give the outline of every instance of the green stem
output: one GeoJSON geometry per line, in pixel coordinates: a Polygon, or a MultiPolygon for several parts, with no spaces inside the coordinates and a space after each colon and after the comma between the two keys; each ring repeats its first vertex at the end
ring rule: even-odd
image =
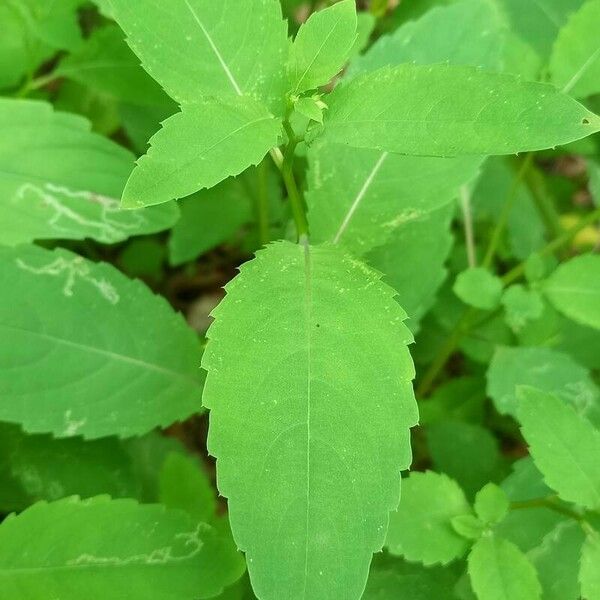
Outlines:
{"type": "Polygon", "coordinates": [[[32,79],[27,79],[19,90],[15,94],[16,97],[21,98],[25,97],[31,92],[41,88],[56,80],[59,76],[53,72],[49,73],[49,74],[32,79]]]}
{"type": "Polygon", "coordinates": [[[257,219],[259,231],[259,237],[261,245],[266,245],[270,240],[269,198],[268,195],[268,173],[267,164],[264,160],[259,166],[258,171],[258,186],[257,209],[257,219]]]}
{"type": "Polygon", "coordinates": [[[558,498],[556,495],[544,498],[539,498],[523,501],[512,502],[510,505],[511,510],[517,510],[533,508],[545,508],[561,514],[578,522],[583,522],[585,519],[585,515],[579,513],[557,502],[558,498]]]}
{"type": "Polygon", "coordinates": [[[295,177],[293,167],[295,152],[296,147],[299,141],[295,136],[294,132],[287,118],[284,122],[284,128],[288,136],[288,144],[283,159],[280,164],[276,163],[281,173],[287,192],[299,240],[308,238],[308,222],[306,216],[304,205],[304,201],[298,187],[295,177]]]}
{"type": "Polygon", "coordinates": [[[540,173],[533,170],[526,175],[525,180],[535,204],[537,210],[551,238],[558,236],[562,233],[563,229],[560,223],[560,217],[545,187],[543,179],[540,173]]]}
{"type": "Polygon", "coordinates": [[[530,168],[533,161],[533,154],[530,152],[522,163],[517,175],[510,188],[504,203],[503,208],[495,228],[494,229],[486,252],[483,261],[482,266],[486,268],[490,268],[496,253],[506,226],[515,201],[517,196],[518,189],[522,182],[525,175],[530,168]]]}
{"type": "MultiPolygon", "coordinates": [[[[550,255],[566,246],[580,231],[600,220],[600,206],[580,220],[575,226],[565,231],[555,239],[537,253],[542,256],[550,255]]],[[[522,262],[507,273],[502,278],[502,283],[506,286],[521,278],[525,274],[526,263],[522,262]]]]}
{"type": "MultiPolygon", "coordinates": [[[[421,381],[416,391],[418,397],[422,398],[428,394],[440,373],[464,336],[469,333],[472,327],[478,323],[475,318],[481,312],[474,308],[469,308],[463,314],[449,334],[421,381]]],[[[566,231],[538,252],[542,257],[551,254],[565,246],[582,230],[600,219],[600,207],[599,207],[581,219],[577,225],[566,231]]],[[[526,262],[522,262],[502,277],[503,286],[506,287],[524,275],[526,262]]]]}

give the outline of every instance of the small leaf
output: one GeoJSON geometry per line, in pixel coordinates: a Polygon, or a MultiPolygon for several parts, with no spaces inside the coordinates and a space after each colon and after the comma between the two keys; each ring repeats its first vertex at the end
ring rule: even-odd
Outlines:
{"type": "Polygon", "coordinates": [[[374,249],[366,255],[366,261],[376,269],[384,273],[384,280],[398,292],[398,302],[406,311],[409,317],[407,324],[414,334],[419,328],[420,321],[435,302],[436,295],[447,274],[447,270],[444,266],[450,252],[454,238],[451,231],[451,225],[455,207],[450,203],[441,208],[414,219],[410,219],[395,229],[386,243],[374,249]],[[428,240],[427,244],[422,243],[424,239],[428,240]],[[403,257],[402,261],[397,260],[399,256],[403,257]]]}
{"type": "Polygon", "coordinates": [[[460,535],[469,540],[478,540],[486,529],[485,524],[473,515],[469,514],[470,515],[460,515],[452,518],[451,523],[454,530],[460,535]]]}
{"type": "MultiPolygon", "coordinates": [[[[468,497],[472,499],[477,491],[487,482],[498,477],[501,473],[502,462],[498,442],[492,433],[487,429],[478,424],[465,422],[453,419],[453,415],[443,415],[443,419],[426,427],[427,444],[435,470],[446,474],[457,481],[468,497]]],[[[469,389],[464,387],[456,389],[461,395],[454,398],[454,402],[465,402],[468,398],[469,389]]]]}
{"type": "Polygon", "coordinates": [[[200,401],[204,377],[199,368],[201,353],[199,341],[180,316],[173,311],[163,298],[153,295],[141,282],[129,280],[113,267],[102,263],[92,263],[63,249],[47,250],[33,246],[21,246],[15,249],[0,248],[0,284],[4,299],[0,306],[0,367],[12,376],[0,378],[0,420],[20,423],[27,432],[50,432],[59,437],[83,436],[89,438],[117,435],[123,437],[141,434],[159,426],[166,426],[201,410],[200,401]],[[33,302],[26,298],[43,298],[43,302],[33,302]]]}
{"type": "Polygon", "coordinates": [[[123,193],[123,206],[130,208],[152,205],[187,196],[199,190],[212,187],[230,176],[237,175],[250,166],[258,164],[271,148],[276,145],[280,130],[280,121],[269,114],[265,107],[249,97],[239,97],[226,102],[207,99],[183,106],[182,111],[166,120],[162,129],[151,138],[149,152],[140,159],[129,180],[123,193]]]}
{"type": "Polygon", "coordinates": [[[484,310],[492,310],[498,306],[500,302],[503,286],[501,280],[486,269],[482,267],[471,268],[459,274],[453,286],[453,290],[458,297],[466,304],[484,310]]]}
{"type": "Polygon", "coordinates": [[[341,70],[348,57],[356,39],[357,24],[356,5],[355,0],[343,0],[330,7],[313,13],[306,22],[301,26],[293,43],[291,52],[290,67],[292,78],[292,87],[293,93],[298,93],[315,88],[326,83],[341,70]]]}
{"type": "Polygon", "coordinates": [[[591,531],[588,535],[582,549],[580,578],[582,596],[589,600],[600,600],[600,570],[598,566],[600,563],[600,534],[595,531],[591,531]]]}
{"type": "Polygon", "coordinates": [[[435,564],[446,564],[464,555],[468,547],[467,541],[456,533],[450,523],[455,516],[471,514],[470,507],[461,489],[456,482],[444,475],[431,472],[420,473],[416,471],[403,481],[403,489],[400,505],[397,511],[391,514],[386,546],[391,553],[404,556],[407,560],[420,562],[427,566],[435,564]]]}
{"type": "Polygon", "coordinates": [[[473,589],[477,596],[478,600],[540,600],[542,591],[535,569],[529,560],[515,545],[508,541],[488,534],[476,542],[468,558],[468,571],[473,589]]]}
{"type": "MultiPolygon", "coordinates": [[[[555,600],[576,599],[580,598],[580,587],[578,579],[582,546],[585,538],[584,532],[579,523],[572,519],[563,519],[544,537],[539,545],[528,553],[528,557],[536,568],[543,591],[543,600],[555,600]]],[[[529,512],[528,509],[521,512],[529,512]]]]}
{"type": "Polygon", "coordinates": [[[278,242],[257,253],[257,258],[242,267],[240,275],[227,286],[227,296],[215,311],[202,364],[209,372],[202,402],[211,410],[208,449],[216,458],[219,492],[228,498],[231,525],[237,545],[246,552],[250,575],[257,595],[265,600],[304,597],[316,600],[343,598],[358,600],[363,592],[372,553],[381,549],[385,538],[389,512],[398,506],[401,471],[410,465],[409,429],[418,419],[411,382],[414,372],[407,346],[412,337],[402,322],[406,315],[393,299],[393,292],[368,267],[331,246],[309,246],[278,242]]]}
{"type": "Polygon", "coordinates": [[[484,523],[491,525],[498,523],[505,517],[509,509],[509,500],[505,492],[498,486],[490,482],[478,492],[475,498],[474,508],[477,515],[484,523]]]}
{"type": "Polygon", "coordinates": [[[286,83],[284,65],[288,51],[287,28],[281,16],[281,6],[277,0],[182,0],[175,0],[167,7],[155,0],[140,0],[133,4],[128,0],[109,0],[114,18],[127,35],[127,41],[139,57],[145,69],[162,85],[169,95],[180,103],[196,103],[202,96],[226,99],[245,94],[263,100],[273,111],[281,107],[286,83]],[[225,17],[234,14],[235,18],[225,17]]]}
{"type": "Polygon", "coordinates": [[[543,291],[555,308],[571,319],[581,324],[600,329],[600,255],[587,254],[572,259],[560,265],[548,279],[543,286],[543,291]]]}
{"type": "Polygon", "coordinates": [[[328,98],[329,109],[325,117],[326,139],[331,142],[404,154],[446,157],[479,154],[506,154],[543,149],[571,142],[600,131],[600,118],[568,96],[560,93],[550,85],[522,81],[513,76],[486,72],[467,67],[440,65],[424,66],[405,64],[366,74],[336,88],[328,98]]]}
{"type": "Polygon", "coordinates": [[[207,475],[199,463],[190,456],[177,453],[170,453],[162,466],[159,482],[160,490],[160,503],[169,508],[183,510],[199,521],[209,523],[214,519],[216,511],[216,495],[207,475]]]}
{"type": "Polygon", "coordinates": [[[577,412],[591,420],[595,425],[600,426],[600,391],[592,379],[588,370],[577,363],[568,355],[548,348],[522,347],[511,348],[498,346],[487,371],[487,391],[500,413],[517,416],[518,402],[516,392],[518,386],[527,385],[555,395],[574,407],[577,412]]]}
{"type": "Polygon", "coordinates": [[[139,505],[131,500],[112,500],[102,497],[81,501],[74,496],[54,503],[38,503],[17,516],[11,515],[0,526],[0,581],[6,598],[59,598],[63,600],[80,600],[84,597],[120,600],[124,595],[131,600],[193,600],[215,596],[225,587],[238,579],[242,572],[239,557],[224,547],[216,531],[206,524],[198,523],[181,511],[171,511],[156,505],[139,505]]]}
{"type": "Polygon", "coordinates": [[[311,97],[304,97],[298,99],[294,104],[294,109],[300,114],[311,120],[315,121],[321,124],[323,123],[323,112],[324,108],[320,102],[311,97]]]}
{"type": "Polygon", "coordinates": [[[232,238],[243,225],[251,220],[251,199],[248,195],[245,185],[247,178],[245,173],[238,178],[229,178],[213,188],[204,190],[184,199],[180,202],[181,218],[173,228],[168,243],[170,264],[177,266],[194,259],[232,238]]]}
{"type": "Polygon", "coordinates": [[[413,564],[384,555],[374,557],[366,589],[361,600],[456,600],[454,593],[454,588],[456,581],[456,575],[450,568],[434,567],[426,568],[418,564],[413,564]]]}
{"type": "Polygon", "coordinates": [[[503,293],[501,301],[505,311],[506,321],[513,331],[518,332],[523,329],[528,322],[538,319],[542,316],[544,308],[544,304],[540,295],[537,291],[527,289],[521,285],[512,285],[503,293]]]}
{"type": "Polygon", "coordinates": [[[553,395],[532,388],[522,387],[518,391],[519,402],[518,415],[523,435],[530,447],[530,452],[546,483],[557,492],[562,499],[594,509],[600,508],[600,461],[597,460],[600,455],[600,432],[570,407],[553,395]]]}
{"type": "Polygon", "coordinates": [[[552,83],[575,97],[586,97],[600,92],[600,42],[598,38],[598,26],[600,22],[600,0],[588,0],[577,12],[572,15],[567,23],[561,30],[554,45],[549,67],[552,83]]]}
{"type": "Polygon", "coordinates": [[[118,200],[133,166],[133,155],[117,144],[90,131],[89,121],[75,115],[53,111],[50,105],[42,102],[1,98],[0,103],[0,127],[4,133],[0,141],[0,243],[11,246],[42,239],[80,239],[91,238],[103,243],[116,243],[131,236],[153,233],[168,228],[176,222],[179,212],[174,203],[144,211],[122,211],[118,200]]]}

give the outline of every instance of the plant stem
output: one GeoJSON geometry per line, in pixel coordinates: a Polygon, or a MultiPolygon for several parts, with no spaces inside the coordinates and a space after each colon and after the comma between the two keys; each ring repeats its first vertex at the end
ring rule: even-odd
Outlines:
{"type": "Polygon", "coordinates": [[[49,74],[32,79],[27,79],[19,90],[15,94],[16,97],[21,98],[26,97],[30,92],[41,88],[47,85],[57,79],[58,75],[53,72],[49,73],[49,74]]]}
{"type": "Polygon", "coordinates": [[[532,508],[545,508],[554,511],[579,522],[584,521],[585,516],[557,502],[558,498],[557,495],[544,498],[539,498],[523,501],[512,502],[510,505],[510,510],[518,510],[532,508]]]}
{"type": "MultiPolygon", "coordinates": [[[[441,372],[461,340],[471,329],[476,322],[474,318],[480,311],[474,308],[469,308],[463,314],[449,334],[421,381],[416,391],[417,396],[421,398],[427,395],[441,372]]],[[[566,231],[538,252],[542,256],[550,254],[566,245],[576,236],[578,232],[600,219],[600,206],[581,219],[577,225],[566,231]]],[[[522,262],[502,277],[502,282],[505,287],[524,276],[526,262],[522,262]]]]}
{"type": "MultiPolygon", "coordinates": [[[[551,254],[567,245],[579,232],[600,219],[600,206],[581,219],[577,225],[565,231],[559,236],[539,251],[538,255],[545,256],[551,254]]],[[[502,278],[502,283],[506,286],[523,276],[525,272],[525,267],[526,263],[522,262],[507,273],[502,278]]]]}
{"type": "Polygon", "coordinates": [[[538,212],[547,230],[551,237],[555,237],[561,234],[563,230],[560,223],[560,217],[545,187],[544,182],[539,172],[533,170],[526,174],[525,180],[535,204],[538,212]]]}
{"type": "Polygon", "coordinates": [[[465,186],[460,187],[460,201],[463,218],[465,238],[467,253],[468,264],[470,268],[476,267],[476,258],[473,222],[469,189],[465,186]]]}
{"type": "Polygon", "coordinates": [[[288,144],[284,155],[280,164],[276,161],[277,166],[280,170],[287,192],[299,240],[308,238],[308,222],[306,216],[304,205],[304,201],[298,187],[293,170],[294,154],[298,141],[287,118],[284,122],[284,128],[288,136],[288,144]]]}
{"type": "Polygon", "coordinates": [[[268,173],[267,164],[264,160],[258,167],[258,195],[256,200],[257,218],[259,233],[259,238],[261,245],[266,245],[270,240],[269,198],[268,195],[268,173]]]}
{"type": "Polygon", "coordinates": [[[516,177],[511,186],[507,195],[498,221],[494,229],[482,264],[486,268],[490,268],[496,253],[503,233],[507,225],[509,216],[517,196],[518,189],[522,182],[533,161],[533,154],[529,153],[521,165],[516,177]]]}

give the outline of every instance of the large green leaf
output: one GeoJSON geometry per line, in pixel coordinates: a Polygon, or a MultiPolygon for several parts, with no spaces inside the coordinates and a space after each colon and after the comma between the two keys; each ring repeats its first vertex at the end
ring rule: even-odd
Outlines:
{"type": "Polygon", "coordinates": [[[3,134],[0,140],[0,244],[11,245],[41,239],[78,239],[91,238],[104,243],[115,243],[133,235],[147,234],[165,229],[174,224],[179,214],[177,207],[173,204],[141,211],[121,211],[118,200],[133,165],[133,155],[115,143],[91,132],[87,121],[77,116],[53,111],[47,103],[20,100],[0,99],[0,124],[3,134]]]}
{"type": "Polygon", "coordinates": [[[392,513],[386,542],[386,546],[392,554],[404,556],[409,561],[420,562],[425,565],[446,564],[464,555],[468,547],[468,542],[454,531],[451,524],[452,518],[471,514],[471,510],[463,492],[457,483],[445,475],[431,472],[420,473],[416,472],[403,482],[402,498],[397,512],[392,513]]]}
{"type": "Polygon", "coordinates": [[[600,508],[600,441],[600,432],[570,407],[553,395],[532,388],[524,387],[520,389],[518,415],[524,437],[529,445],[531,454],[546,483],[557,492],[562,499],[594,509],[600,508]]]}
{"type": "Polygon", "coordinates": [[[216,456],[219,491],[228,498],[232,528],[238,546],[246,552],[249,570],[257,596],[265,600],[310,598],[316,600],[339,598],[358,600],[363,592],[372,553],[382,548],[390,512],[399,502],[400,471],[410,465],[409,429],[418,421],[411,383],[414,372],[406,344],[412,339],[402,320],[407,316],[393,300],[393,292],[365,265],[330,246],[310,246],[278,242],[257,253],[257,259],[243,266],[240,275],[228,285],[226,298],[214,312],[215,321],[208,333],[209,341],[202,363],[208,371],[203,403],[211,410],[209,451],[216,456]]]}
{"type": "Polygon", "coordinates": [[[447,156],[487,154],[509,154],[552,147],[582,138],[600,130],[600,118],[568,96],[559,92],[550,85],[526,82],[509,75],[490,73],[467,67],[444,65],[425,66],[405,64],[381,69],[353,79],[347,84],[338,86],[328,99],[329,108],[325,121],[327,139],[332,142],[405,154],[433,156],[447,156]]]}
{"type": "Polygon", "coordinates": [[[600,329],[600,256],[590,254],[577,257],[561,265],[548,279],[544,285],[543,290],[550,301],[557,309],[568,317],[581,324],[600,329]]]}
{"type": "Polygon", "coordinates": [[[54,503],[38,503],[18,516],[12,515],[0,525],[0,584],[5,597],[23,600],[37,600],[41,598],[59,598],[63,600],[79,600],[83,597],[119,600],[125,597],[131,600],[194,600],[212,597],[240,577],[243,567],[239,557],[224,545],[217,531],[208,525],[196,522],[184,512],[153,505],[139,505],[131,500],[112,500],[102,497],[81,501],[74,496],[54,503]]]}
{"type": "Polygon", "coordinates": [[[132,3],[128,0],[109,0],[115,19],[128,35],[128,42],[140,58],[144,67],[174,99],[182,103],[194,103],[202,96],[224,97],[246,94],[262,99],[273,109],[281,105],[287,76],[284,67],[288,51],[287,29],[281,15],[280,3],[276,0],[181,0],[142,0],[132,3]]]}
{"type": "Polygon", "coordinates": [[[280,121],[271,115],[264,106],[249,97],[239,97],[224,101],[205,99],[182,107],[182,111],[166,120],[162,129],[151,138],[149,152],[140,159],[129,180],[123,194],[123,205],[130,208],[152,205],[187,196],[201,189],[212,187],[230,176],[237,175],[252,165],[258,164],[271,148],[276,145],[280,130],[280,121]]]}
{"type": "Polygon", "coordinates": [[[542,590],[534,567],[525,555],[511,542],[491,535],[486,535],[476,542],[468,558],[468,570],[472,586],[479,600],[540,600],[542,590]]]}
{"type": "Polygon", "coordinates": [[[290,67],[293,93],[297,93],[316,88],[327,83],[330,79],[340,71],[348,57],[355,41],[357,29],[356,0],[343,0],[330,7],[312,14],[306,22],[300,28],[291,48],[290,67]]]}
{"type": "Polygon", "coordinates": [[[487,371],[487,391],[499,412],[516,417],[519,403],[517,397],[517,386],[527,385],[555,395],[573,406],[579,414],[585,416],[600,427],[600,391],[587,370],[572,359],[569,355],[545,347],[518,347],[512,348],[499,346],[496,350],[487,371]]]}
{"type": "Polygon", "coordinates": [[[556,86],[570,93],[576,97],[583,97],[600,92],[600,42],[598,34],[598,28],[600,24],[600,0],[591,0],[584,4],[578,12],[574,14],[561,31],[554,46],[549,68],[551,73],[551,80],[556,86]]]}
{"type": "Polygon", "coordinates": [[[3,291],[3,301],[0,307],[0,365],[3,372],[11,375],[0,378],[0,420],[20,423],[27,432],[51,432],[60,437],[79,435],[94,438],[114,434],[124,437],[140,434],[158,426],[165,426],[199,411],[203,379],[200,369],[200,345],[194,334],[162,298],[155,296],[139,281],[131,281],[106,263],[95,264],[64,250],[49,251],[35,246],[21,246],[14,249],[0,249],[0,287],[3,291]]]}

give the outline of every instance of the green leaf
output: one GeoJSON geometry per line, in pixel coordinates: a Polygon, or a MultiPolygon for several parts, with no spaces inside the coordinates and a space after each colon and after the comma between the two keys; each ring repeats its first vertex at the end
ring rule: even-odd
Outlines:
{"type": "Polygon", "coordinates": [[[498,486],[490,482],[478,492],[475,498],[474,508],[477,515],[483,522],[492,525],[498,523],[507,515],[509,508],[509,500],[505,492],[498,486]]]}
{"type": "Polygon", "coordinates": [[[169,508],[183,510],[199,521],[210,522],[214,519],[217,507],[215,493],[207,474],[199,463],[191,457],[177,453],[170,453],[162,466],[159,483],[160,489],[160,502],[169,508]]]}
{"type": "Polygon", "coordinates": [[[367,585],[361,600],[456,600],[453,589],[456,582],[456,576],[451,570],[440,567],[432,567],[426,568],[418,564],[413,564],[383,555],[374,558],[367,585]]]}
{"type": "Polygon", "coordinates": [[[584,0],[537,0],[530,2],[524,2],[520,0],[500,0],[500,4],[506,11],[513,30],[526,42],[531,45],[545,62],[551,52],[553,44],[560,30],[567,21],[570,14],[576,11],[583,4],[584,0]]]}
{"type": "Polygon", "coordinates": [[[486,529],[486,525],[478,518],[473,515],[470,514],[466,515],[460,515],[452,518],[451,523],[454,530],[463,537],[468,540],[478,540],[486,529]]]}
{"type": "Polygon", "coordinates": [[[531,388],[523,387],[519,389],[519,401],[518,416],[523,434],[530,447],[530,452],[546,483],[557,492],[562,499],[594,509],[600,508],[600,463],[597,459],[600,454],[600,432],[570,407],[553,395],[531,388]]]}
{"type": "Polygon", "coordinates": [[[600,570],[597,568],[600,563],[600,535],[596,531],[589,533],[582,550],[580,578],[581,588],[582,595],[588,600],[598,600],[600,597],[600,570]]]}
{"type": "Polygon", "coordinates": [[[454,293],[466,304],[484,310],[492,310],[499,305],[502,293],[503,284],[499,277],[495,276],[488,270],[482,267],[474,267],[460,273],[457,277],[453,287],[454,293]]]}
{"type": "Polygon", "coordinates": [[[474,546],[468,558],[468,570],[472,586],[479,600],[540,600],[542,590],[534,567],[524,554],[512,542],[488,535],[481,538],[474,546]]]}
{"type": "Polygon", "coordinates": [[[386,545],[391,554],[401,555],[411,562],[419,561],[425,565],[446,564],[464,555],[469,545],[467,541],[456,533],[450,523],[455,516],[471,514],[471,510],[463,492],[456,482],[445,475],[431,472],[420,473],[415,471],[403,483],[402,497],[398,510],[391,515],[386,545]]]}
{"type": "Polygon", "coordinates": [[[0,244],[11,245],[43,239],[78,239],[91,238],[104,243],[115,243],[131,236],[151,233],[165,229],[174,224],[180,214],[174,204],[142,211],[121,211],[118,200],[133,165],[133,155],[118,145],[90,131],[87,120],[69,114],[56,112],[46,103],[2,98],[0,102],[0,127],[4,133],[0,141],[0,244]]]}
{"type": "Polygon", "coordinates": [[[516,391],[518,386],[527,385],[555,395],[574,407],[578,413],[589,418],[595,425],[600,425],[600,391],[592,379],[588,370],[581,366],[568,355],[548,348],[498,347],[489,366],[487,376],[487,391],[500,413],[517,416],[518,403],[516,391]]]}
{"type": "MultiPolygon", "coordinates": [[[[443,472],[457,481],[470,499],[486,483],[498,477],[501,473],[502,462],[498,442],[491,432],[478,424],[464,422],[453,419],[452,415],[444,415],[444,420],[429,425],[426,429],[427,443],[433,464],[437,471],[443,472]]],[[[462,395],[454,401],[465,401],[468,396],[462,395]]],[[[465,395],[465,387],[458,391],[465,395]]]]}
{"type": "Polygon", "coordinates": [[[307,201],[308,205],[311,239],[319,242],[328,241],[341,244],[354,254],[360,256],[391,239],[403,226],[410,227],[419,219],[449,203],[458,193],[459,187],[476,175],[480,160],[467,157],[452,160],[420,157],[399,156],[374,150],[357,149],[330,143],[324,138],[312,145],[308,153],[309,165],[307,201]]]}
{"type": "Polygon", "coordinates": [[[356,0],[343,0],[330,7],[313,13],[306,22],[300,28],[292,45],[290,61],[290,68],[292,83],[292,89],[295,94],[318,87],[325,84],[342,69],[355,43],[357,29],[356,0]]]}
{"type": "Polygon", "coordinates": [[[561,521],[555,528],[546,535],[539,546],[528,553],[528,557],[536,568],[543,591],[543,600],[577,600],[581,597],[578,579],[581,551],[585,536],[582,528],[579,523],[571,519],[561,521]]]}
{"type": "Polygon", "coordinates": [[[576,97],[584,97],[600,92],[600,42],[598,38],[598,25],[600,21],[600,0],[589,0],[576,13],[572,15],[566,25],[562,28],[554,45],[549,67],[553,84],[576,97]]]}
{"type": "Polygon", "coordinates": [[[574,258],[560,265],[548,279],[543,286],[543,291],[555,308],[571,319],[581,324],[600,329],[600,256],[589,254],[574,258]]]}
{"type": "Polygon", "coordinates": [[[0,283],[4,300],[0,307],[0,367],[12,376],[0,379],[0,420],[20,423],[27,432],[51,432],[60,437],[79,435],[90,438],[114,435],[125,437],[144,433],[157,426],[165,426],[199,411],[203,379],[200,369],[200,345],[195,335],[161,298],[153,295],[141,282],[129,280],[113,267],[103,263],[95,264],[64,250],[49,251],[35,246],[21,246],[15,249],[0,249],[0,283]],[[44,299],[33,303],[32,298],[44,299]]]}
{"type": "Polygon", "coordinates": [[[180,600],[212,597],[241,576],[239,557],[225,549],[217,532],[208,525],[196,522],[182,511],[171,511],[156,505],[139,505],[131,500],[112,500],[102,497],[82,501],[74,497],[53,503],[38,503],[18,516],[11,515],[0,526],[0,582],[5,597],[29,599],[46,597],[64,600],[80,600],[82,596],[115,600],[126,597],[132,600],[180,600]]]}
{"type": "Polygon", "coordinates": [[[301,97],[294,104],[294,109],[301,115],[309,119],[322,124],[323,122],[323,116],[324,104],[312,97],[301,97]]]}
{"type": "Polygon", "coordinates": [[[513,331],[517,333],[522,330],[528,322],[538,319],[542,316],[544,309],[544,303],[539,293],[535,290],[528,290],[523,286],[518,284],[511,286],[505,290],[502,296],[501,302],[504,308],[506,321],[513,331]]]}
{"type": "Polygon", "coordinates": [[[393,291],[362,263],[329,246],[310,246],[278,242],[257,253],[257,258],[241,268],[241,274],[227,286],[227,296],[217,309],[202,363],[208,372],[203,401],[211,410],[208,449],[217,459],[218,488],[229,501],[229,513],[235,541],[246,553],[250,573],[257,596],[269,600],[303,597],[319,600],[332,597],[358,600],[363,592],[372,553],[383,547],[389,511],[396,509],[399,499],[400,472],[410,465],[409,429],[418,421],[411,381],[415,373],[406,345],[412,337],[402,322],[406,315],[393,300],[393,291]]]}
{"type": "Polygon", "coordinates": [[[264,106],[249,97],[238,97],[225,102],[212,99],[199,100],[196,104],[183,105],[181,112],[163,122],[163,128],[151,138],[149,152],[139,160],[123,192],[123,205],[129,208],[152,205],[187,196],[201,189],[211,188],[228,177],[239,174],[251,165],[257,165],[272,147],[276,145],[281,126],[280,121],[271,115],[264,106]]]}
{"type": "Polygon", "coordinates": [[[364,55],[355,59],[349,67],[345,80],[353,78],[358,74],[373,71],[385,66],[406,63],[413,63],[423,65],[449,61],[451,64],[478,66],[491,70],[499,70],[502,63],[502,49],[506,28],[503,16],[493,2],[478,0],[459,0],[447,6],[436,6],[416,21],[407,22],[391,34],[382,36],[374,43],[364,55]]]}
{"type": "Polygon", "coordinates": [[[181,202],[181,218],[173,228],[168,242],[170,263],[176,266],[192,260],[233,237],[240,228],[251,219],[251,202],[244,184],[245,173],[239,178],[230,178],[213,188],[199,192],[181,202]]]}
{"type": "Polygon", "coordinates": [[[94,31],[76,51],[69,54],[59,63],[55,71],[56,77],[66,77],[123,101],[146,106],[173,105],[172,113],[176,111],[176,107],[162,89],[141,67],[137,58],[124,41],[122,31],[115,25],[110,25],[94,31]]]}
{"type": "Polygon", "coordinates": [[[281,106],[286,84],[286,74],[283,68],[288,52],[287,28],[282,18],[280,3],[276,0],[246,0],[242,3],[237,0],[176,0],[167,7],[159,0],[141,0],[133,4],[128,0],[110,0],[114,17],[126,33],[128,43],[140,58],[144,67],[174,99],[181,103],[195,103],[203,96],[212,96],[219,99],[245,94],[264,101],[273,111],[281,106]]]}
{"type": "MultiPolygon", "coordinates": [[[[120,442],[114,438],[90,441],[84,441],[79,438],[58,440],[46,435],[25,435],[17,426],[0,423],[0,445],[2,454],[6,457],[13,478],[20,483],[21,488],[29,500],[28,504],[41,500],[53,501],[76,494],[82,497],[91,497],[104,493],[109,494],[114,497],[137,497],[140,486],[134,474],[130,457],[120,442]]],[[[9,506],[13,509],[23,508],[19,506],[9,506]]]]}
{"type": "Polygon", "coordinates": [[[369,252],[366,257],[368,263],[384,274],[384,280],[398,292],[398,301],[410,317],[407,324],[414,333],[418,330],[420,321],[434,303],[436,294],[447,273],[444,264],[449,255],[454,238],[450,230],[454,207],[451,203],[440,209],[433,211],[414,220],[410,220],[399,227],[385,244],[369,252]],[[401,255],[402,261],[397,260],[401,255]],[[422,243],[425,238],[427,243],[422,243]]]}
{"type": "Polygon", "coordinates": [[[325,115],[326,137],[331,142],[404,154],[450,157],[465,154],[509,154],[552,147],[585,137],[600,130],[600,118],[566,95],[562,94],[550,85],[524,82],[513,76],[489,73],[468,67],[441,65],[424,66],[405,64],[394,67],[386,67],[356,78],[347,84],[338,86],[328,98],[329,109],[325,115]]]}

